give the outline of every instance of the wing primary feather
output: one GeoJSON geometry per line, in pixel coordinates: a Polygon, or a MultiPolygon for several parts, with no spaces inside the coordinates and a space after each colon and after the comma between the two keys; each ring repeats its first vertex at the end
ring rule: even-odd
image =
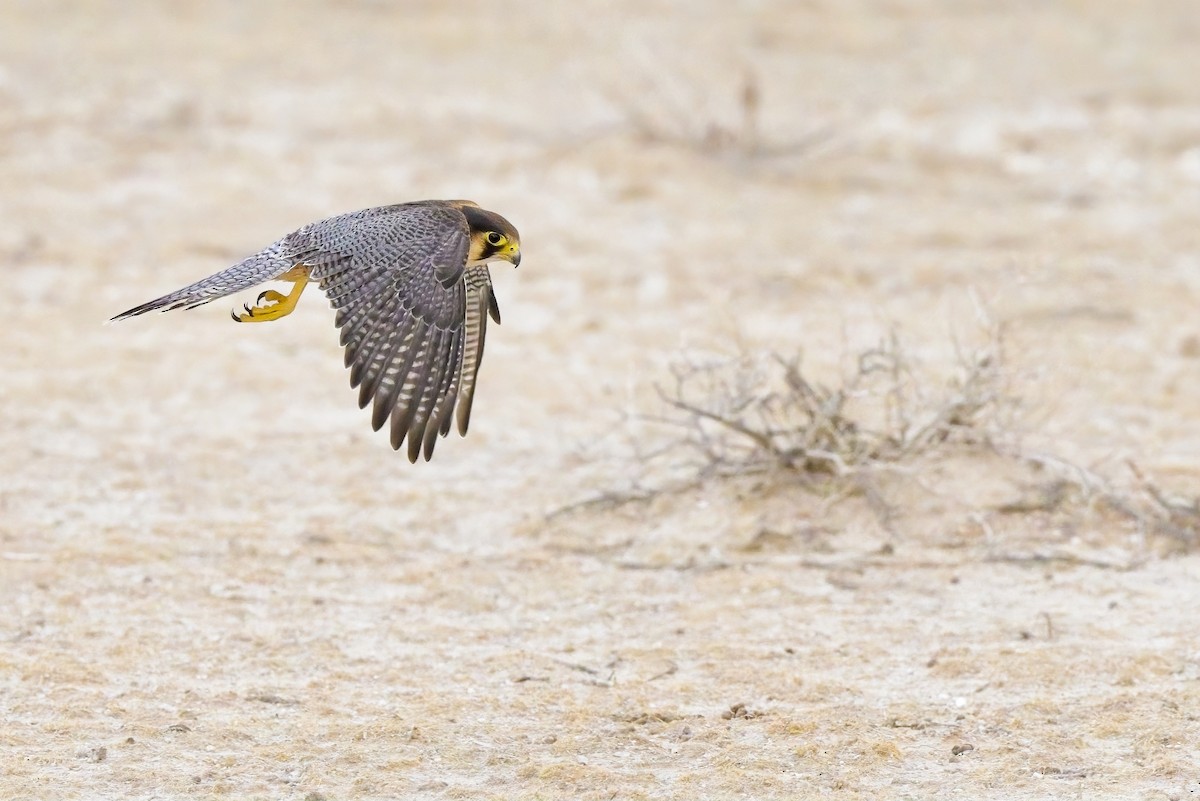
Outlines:
{"type": "Polygon", "coordinates": [[[354,319],[347,320],[342,326],[339,338],[340,344],[345,347],[353,347],[356,352],[363,339],[371,333],[371,325],[379,316],[379,310],[389,304],[397,301],[397,295],[383,288],[357,307],[353,313],[354,319]]]}
{"type": "Polygon", "coordinates": [[[361,317],[352,321],[353,331],[348,337],[344,335],[345,367],[358,367],[353,371],[351,387],[358,385],[363,365],[375,344],[387,333],[387,329],[378,322],[386,310],[395,308],[399,302],[393,298],[381,298],[379,302],[360,312],[361,317]]]}
{"type": "Polygon", "coordinates": [[[430,461],[442,423],[448,409],[452,409],[454,404],[454,391],[461,365],[462,339],[462,331],[461,326],[449,332],[450,340],[443,367],[443,372],[435,397],[435,401],[426,423],[423,446],[425,460],[430,461]]]}
{"type": "Polygon", "coordinates": [[[382,367],[380,357],[388,352],[390,344],[397,334],[397,330],[391,323],[395,310],[401,303],[399,296],[393,296],[385,304],[369,313],[372,319],[369,328],[364,329],[363,336],[360,340],[346,347],[355,347],[355,354],[351,370],[350,383],[352,388],[360,385],[360,409],[374,392],[370,387],[371,380],[382,367]]]}
{"type": "Polygon", "coordinates": [[[459,403],[456,417],[459,434],[464,437],[468,430],[473,398],[477,376],[484,350],[487,326],[487,319],[485,315],[486,297],[481,289],[468,304],[464,326],[466,334],[466,347],[463,364],[459,403]]]}
{"type": "Polygon", "coordinates": [[[501,319],[500,312],[497,300],[494,293],[491,288],[489,279],[489,284],[486,290],[488,301],[488,311],[489,315],[496,324],[501,324],[501,319]]]}
{"type": "Polygon", "coordinates": [[[408,454],[411,462],[415,462],[421,451],[425,433],[431,414],[436,404],[448,357],[448,342],[449,332],[439,328],[431,343],[429,369],[424,378],[423,387],[408,431],[408,454]]]}
{"type": "Polygon", "coordinates": [[[454,413],[462,382],[463,362],[466,336],[464,330],[460,327],[456,341],[456,353],[454,360],[453,378],[447,391],[445,404],[438,412],[437,428],[441,437],[447,436],[453,423],[454,413]]]}
{"type": "Polygon", "coordinates": [[[419,325],[423,325],[422,321],[407,315],[401,315],[398,320],[393,313],[381,318],[377,325],[388,328],[387,339],[376,348],[371,357],[370,368],[360,388],[360,408],[365,408],[370,399],[378,396],[384,383],[390,379],[394,380],[404,377],[397,371],[401,368],[397,363],[407,354],[419,325]]]}
{"type": "Polygon", "coordinates": [[[395,328],[389,333],[387,343],[374,359],[371,372],[367,375],[360,389],[359,405],[362,409],[374,401],[372,412],[372,430],[379,430],[387,416],[379,400],[380,395],[390,386],[388,382],[393,382],[401,378],[396,365],[397,353],[405,341],[414,335],[413,323],[409,322],[402,330],[395,328]]]}
{"type": "Polygon", "coordinates": [[[376,395],[376,404],[371,411],[371,423],[377,431],[383,427],[383,422],[396,413],[396,401],[408,379],[417,358],[428,346],[427,340],[428,334],[425,320],[413,320],[412,330],[402,344],[407,343],[401,355],[392,357],[396,369],[391,374],[391,383],[376,395]]]}
{"type": "Polygon", "coordinates": [[[434,334],[426,336],[417,359],[413,363],[402,384],[391,419],[391,443],[394,450],[399,450],[409,431],[427,381],[437,337],[435,330],[434,334]]]}

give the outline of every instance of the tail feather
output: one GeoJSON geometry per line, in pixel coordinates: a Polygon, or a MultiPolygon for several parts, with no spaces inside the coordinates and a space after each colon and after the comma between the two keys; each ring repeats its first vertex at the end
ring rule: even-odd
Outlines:
{"type": "Polygon", "coordinates": [[[176,291],[129,309],[113,317],[113,322],[150,312],[193,308],[280,277],[294,267],[293,260],[282,256],[281,242],[277,242],[266,249],[224,270],[176,291]]]}

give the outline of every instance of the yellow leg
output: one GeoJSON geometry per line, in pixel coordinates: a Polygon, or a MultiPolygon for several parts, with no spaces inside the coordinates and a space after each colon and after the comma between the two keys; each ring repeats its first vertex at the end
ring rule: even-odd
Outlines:
{"type": "Polygon", "coordinates": [[[259,295],[253,307],[246,305],[243,313],[231,312],[232,319],[237,322],[266,322],[275,320],[290,314],[294,309],[305,287],[309,281],[306,275],[293,279],[293,287],[287,296],[273,290],[266,290],[259,295]]]}

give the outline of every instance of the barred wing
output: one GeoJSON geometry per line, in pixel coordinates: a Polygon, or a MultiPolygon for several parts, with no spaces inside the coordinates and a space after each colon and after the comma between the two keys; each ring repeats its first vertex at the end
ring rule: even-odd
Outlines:
{"type": "Polygon", "coordinates": [[[464,397],[459,413],[460,429],[464,433],[482,342],[477,347],[469,334],[469,300],[472,294],[464,279],[469,240],[467,226],[458,211],[412,206],[396,208],[409,235],[389,241],[386,250],[361,251],[345,259],[332,258],[312,271],[334,308],[352,387],[358,387],[360,409],[372,404],[372,427],[378,431],[390,417],[390,442],[398,451],[407,438],[409,461],[431,458],[438,435],[447,435],[461,393],[464,397]],[[412,225],[413,215],[435,218],[430,226],[412,225]],[[472,354],[469,375],[464,363],[468,353],[472,354]],[[443,217],[443,210],[457,217],[443,217]]]}
{"type": "MultiPolygon", "coordinates": [[[[461,371],[461,394],[457,414],[457,425],[459,433],[464,437],[467,433],[477,375],[483,354],[486,335],[488,315],[499,325],[500,321],[499,309],[492,290],[492,284],[489,271],[485,265],[467,269],[465,276],[465,283],[467,288],[464,343],[464,353],[461,371]]],[[[443,433],[447,433],[449,424],[447,419],[443,433]]]]}

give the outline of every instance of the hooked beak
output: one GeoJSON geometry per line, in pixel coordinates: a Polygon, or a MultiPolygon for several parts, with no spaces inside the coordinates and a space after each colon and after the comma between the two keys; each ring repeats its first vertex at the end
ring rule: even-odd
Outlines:
{"type": "Polygon", "coordinates": [[[515,268],[520,266],[521,260],[521,254],[519,250],[512,253],[509,259],[514,267],[515,268]]]}

